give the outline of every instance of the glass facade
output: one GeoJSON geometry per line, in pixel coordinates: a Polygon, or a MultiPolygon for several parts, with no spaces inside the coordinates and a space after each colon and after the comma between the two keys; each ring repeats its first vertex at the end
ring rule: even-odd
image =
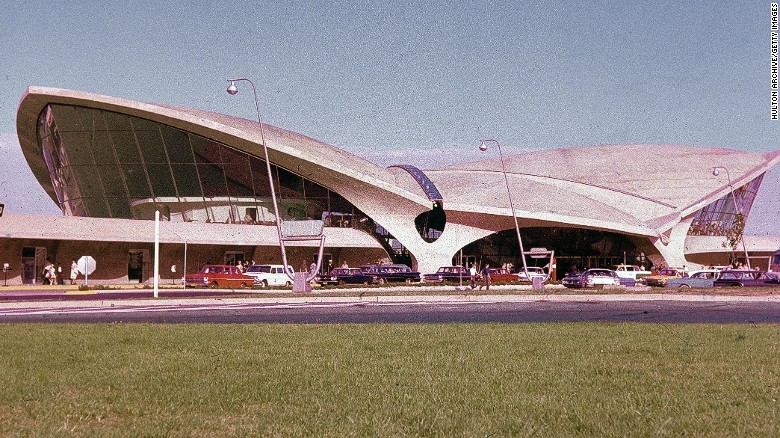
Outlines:
{"type": "Polygon", "coordinates": [[[737,213],[742,213],[745,219],[748,217],[763,178],[763,174],[758,177],[747,184],[738,188],[722,197],[698,211],[688,231],[688,235],[724,236],[727,230],[731,229],[734,225],[737,213]]]}
{"type": "MultiPolygon", "coordinates": [[[[65,215],[118,218],[151,219],[158,208],[168,220],[256,224],[275,224],[266,164],[264,160],[216,141],[149,120],[108,111],[68,105],[48,105],[40,114],[38,122],[38,138],[60,207],[65,215]]],[[[369,222],[360,211],[338,194],[279,166],[271,165],[281,219],[323,219],[326,226],[355,226],[369,222]]]]}

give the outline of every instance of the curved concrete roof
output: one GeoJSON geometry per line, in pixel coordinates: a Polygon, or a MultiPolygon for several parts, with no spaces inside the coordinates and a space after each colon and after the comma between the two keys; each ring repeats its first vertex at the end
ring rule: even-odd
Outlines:
{"type": "MultiPolygon", "coordinates": [[[[608,145],[539,151],[506,157],[505,162],[515,206],[521,216],[543,220],[552,215],[569,216],[586,221],[621,222],[625,231],[633,227],[663,231],[684,217],[692,214],[730,191],[725,171],[718,177],[712,176],[712,168],[719,165],[728,168],[734,187],[739,187],[757,177],[780,161],[780,150],[763,154],[728,149],[685,146],[636,144],[632,145],[608,145]]],[[[481,198],[490,205],[508,207],[500,160],[495,159],[463,164],[426,172],[444,195],[449,207],[479,204],[481,198]]]]}
{"type": "MultiPolygon", "coordinates": [[[[656,236],[730,191],[725,173],[718,177],[711,175],[712,166],[723,166],[729,169],[733,186],[738,187],[757,177],[780,161],[780,152],[754,153],[728,149],[667,145],[641,145],[609,145],[537,151],[506,157],[505,162],[517,215],[523,219],[523,226],[544,225],[565,225],[618,231],[637,235],[656,236]]],[[[271,161],[335,191],[365,211],[383,209],[391,214],[416,215],[430,208],[430,202],[417,182],[406,172],[397,168],[383,168],[347,152],[306,136],[264,124],[266,140],[271,161]]],[[[46,104],[55,103],[84,106],[114,111],[157,121],[222,142],[243,151],[263,157],[257,122],[212,112],[175,106],[151,104],[76,91],[31,86],[22,98],[18,109],[17,128],[22,149],[31,168],[43,187],[55,198],[36,137],[36,119],[46,104]]],[[[441,193],[449,220],[459,220],[479,228],[491,229],[490,216],[512,216],[507,199],[500,162],[497,158],[424,171],[441,193]]]]}
{"type": "MultiPolygon", "coordinates": [[[[38,115],[47,104],[59,104],[74,105],[107,110],[143,118],[162,123],[218,141],[257,156],[263,157],[261,137],[258,122],[212,112],[175,106],[144,103],[108,96],[71,90],[42,87],[28,87],[20,102],[17,114],[17,132],[24,155],[37,179],[52,198],[56,199],[37,140],[36,126],[38,115]]],[[[359,187],[365,191],[374,193],[378,189],[396,202],[404,201],[418,204],[422,211],[428,204],[427,197],[413,180],[398,185],[396,179],[412,179],[408,175],[398,174],[347,152],[312,138],[263,123],[270,161],[334,190],[345,185],[359,187]]]]}

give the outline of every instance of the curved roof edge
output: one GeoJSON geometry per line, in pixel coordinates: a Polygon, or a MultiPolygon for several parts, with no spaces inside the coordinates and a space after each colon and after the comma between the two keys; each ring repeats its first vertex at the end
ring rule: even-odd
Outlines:
{"type": "Polygon", "coordinates": [[[724,196],[728,195],[732,191],[732,187],[735,189],[748,183],[780,163],[780,150],[762,154],[765,160],[761,165],[755,167],[749,171],[733,178],[730,187],[727,180],[715,190],[681,210],[681,215],[684,217],[692,214],[724,196]]]}
{"type": "MultiPolygon", "coordinates": [[[[48,170],[39,151],[36,128],[38,117],[43,108],[50,103],[82,106],[116,112],[159,122],[227,144],[245,152],[260,156],[262,144],[257,122],[231,116],[200,110],[174,106],[146,103],[103,95],[64,89],[29,86],[20,100],[17,112],[17,132],[24,156],[37,180],[56,203],[56,195],[49,179],[48,170]]],[[[398,186],[394,174],[386,169],[357,156],[312,138],[264,123],[266,141],[271,162],[298,173],[303,173],[303,167],[309,167],[306,177],[322,185],[338,191],[332,182],[344,180],[366,185],[386,192],[387,196],[404,199],[423,206],[429,203],[422,191],[414,193],[398,186]],[[317,178],[325,173],[331,173],[330,178],[317,178]]]]}

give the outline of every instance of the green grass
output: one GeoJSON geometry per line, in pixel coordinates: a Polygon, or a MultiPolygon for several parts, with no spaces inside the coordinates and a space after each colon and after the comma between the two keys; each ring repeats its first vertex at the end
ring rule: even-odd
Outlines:
{"type": "Polygon", "coordinates": [[[777,436],[780,432],[780,325],[685,325],[575,323],[564,324],[296,325],[172,325],[0,324],[0,436],[469,436],[777,436]]]}

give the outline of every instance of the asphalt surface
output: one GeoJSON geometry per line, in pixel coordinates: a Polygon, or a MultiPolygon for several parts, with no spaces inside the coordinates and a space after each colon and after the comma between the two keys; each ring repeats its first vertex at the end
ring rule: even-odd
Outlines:
{"type": "Polygon", "coordinates": [[[493,295],[459,291],[449,294],[424,295],[425,290],[414,296],[385,295],[379,296],[327,296],[316,294],[276,297],[254,291],[236,297],[236,291],[192,290],[160,290],[160,298],[153,298],[151,289],[100,292],[48,289],[44,290],[0,290],[0,322],[179,323],[294,323],[298,324],[369,323],[505,323],[601,321],[606,322],[707,323],[780,323],[780,297],[772,294],[757,296],[657,293],[629,293],[568,295],[552,290],[547,294],[535,294],[493,295]]]}
{"type": "Polygon", "coordinates": [[[429,323],[520,323],[543,322],[596,322],[709,323],[780,323],[780,303],[716,303],[665,301],[652,302],[638,301],[604,302],[513,302],[489,303],[372,303],[278,304],[183,305],[139,307],[124,306],[4,310],[0,312],[0,322],[77,322],[100,323],[294,323],[298,324],[429,323]]]}

